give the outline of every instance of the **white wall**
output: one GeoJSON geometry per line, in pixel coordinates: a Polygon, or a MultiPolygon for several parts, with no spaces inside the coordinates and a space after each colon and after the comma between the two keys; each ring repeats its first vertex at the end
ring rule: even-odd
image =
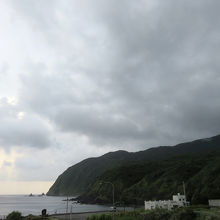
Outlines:
{"type": "Polygon", "coordinates": [[[209,206],[216,207],[220,207],[220,200],[209,200],[209,206]]]}

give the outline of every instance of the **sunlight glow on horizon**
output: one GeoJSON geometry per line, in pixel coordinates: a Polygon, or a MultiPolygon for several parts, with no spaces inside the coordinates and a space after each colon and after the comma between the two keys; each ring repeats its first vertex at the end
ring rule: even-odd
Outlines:
{"type": "Polygon", "coordinates": [[[28,195],[32,193],[33,195],[38,194],[47,193],[49,189],[52,185],[55,182],[53,181],[0,181],[0,195],[13,195],[26,194],[28,195]]]}

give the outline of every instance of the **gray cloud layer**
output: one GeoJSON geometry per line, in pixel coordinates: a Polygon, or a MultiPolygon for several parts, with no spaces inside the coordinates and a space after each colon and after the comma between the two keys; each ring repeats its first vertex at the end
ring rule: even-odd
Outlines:
{"type": "Polygon", "coordinates": [[[219,1],[174,1],[157,1],[150,3],[146,1],[135,2],[131,1],[98,1],[78,3],[74,1],[68,1],[60,6],[59,1],[48,1],[46,7],[41,7],[42,1],[35,3],[34,7],[30,6],[34,13],[30,13],[29,5],[24,4],[15,6],[26,18],[31,26],[42,36],[45,42],[49,42],[47,50],[52,50],[58,52],[52,56],[55,62],[53,66],[43,59],[36,63],[29,64],[28,74],[22,77],[22,91],[21,95],[24,103],[35,112],[47,119],[62,132],[70,132],[87,136],[92,143],[100,145],[147,146],[162,144],[172,144],[189,139],[217,134],[220,130],[220,106],[219,89],[220,81],[218,56],[220,47],[219,1]]]}
{"type": "Polygon", "coordinates": [[[220,28],[220,0],[200,0],[196,1],[186,0],[141,0],[137,1],[129,0],[85,0],[81,1],[75,0],[24,0],[16,1],[0,1],[0,128],[0,150],[5,149],[1,156],[1,172],[0,179],[5,180],[9,179],[31,181],[44,180],[53,180],[67,167],[88,157],[101,155],[106,152],[121,149],[135,151],[158,145],[174,144],[193,139],[211,136],[220,133],[220,76],[219,72],[220,28]]]}
{"type": "Polygon", "coordinates": [[[8,103],[8,101],[5,97],[0,100],[0,116],[1,120],[0,133],[0,145],[6,149],[15,146],[22,146],[38,148],[45,148],[50,146],[50,133],[48,128],[43,121],[35,117],[31,117],[23,116],[24,113],[19,111],[18,107],[8,103]],[[19,113],[21,114],[19,117],[19,113]],[[23,118],[18,118],[21,117],[23,118]]]}

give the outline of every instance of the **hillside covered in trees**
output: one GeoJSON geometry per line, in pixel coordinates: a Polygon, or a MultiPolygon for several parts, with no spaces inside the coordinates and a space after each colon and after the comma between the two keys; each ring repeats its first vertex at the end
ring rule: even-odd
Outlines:
{"type": "Polygon", "coordinates": [[[173,195],[178,192],[183,193],[183,181],[185,181],[187,198],[192,204],[206,204],[209,199],[215,199],[220,198],[220,151],[216,151],[202,156],[186,156],[178,157],[162,161],[149,162],[149,163],[140,162],[133,164],[121,166],[107,171],[100,175],[88,189],[79,199],[81,202],[96,203],[111,203],[112,199],[112,188],[111,184],[99,184],[102,182],[110,182],[114,183],[115,189],[115,201],[121,204],[143,204],[143,200],[156,200],[171,199],[173,195]]]}
{"type": "Polygon", "coordinates": [[[191,142],[180,144],[172,147],[168,146],[153,148],[147,150],[134,153],[123,151],[111,152],[97,158],[89,158],[71,167],[58,177],[58,178],[47,194],[50,195],[74,195],[81,194],[78,199],[82,202],[91,203],[110,203],[112,198],[112,188],[111,184],[101,184],[99,183],[109,181],[115,185],[115,201],[122,204],[143,204],[143,200],[147,199],[170,199],[172,195],[178,192],[182,193],[182,183],[184,180],[186,187],[187,197],[193,204],[206,203],[208,198],[220,198],[220,135],[214,137],[206,139],[202,139],[191,142]]]}

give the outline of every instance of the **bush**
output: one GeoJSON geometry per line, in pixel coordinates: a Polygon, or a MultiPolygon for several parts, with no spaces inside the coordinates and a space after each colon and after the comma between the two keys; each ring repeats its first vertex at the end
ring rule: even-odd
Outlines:
{"type": "Polygon", "coordinates": [[[136,211],[128,211],[126,212],[122,212],[121,214],[125,216],[129,216],[136,217],[140,215],[140,212],[136,211]]]}
{"type": "Polygon", "coordinates": [[[98,220],[98,218],[96,214],[94,214],[92,215],[88,217],[87,216],[87,220],[98,220]]]}
{"type": "Polygon", "coordinates": [[[86,219],[89,220],[112,220],[112,217],[110,215],[104,214],[102,214],[98,215],[94,214],[90,216],[86,219]]]}
{"type": "Polygon", "coordinates": [[[146,212],[144,216],[144,220],[169,220],[171,216],[171,212],[167,210],[163,209],[154,209],[156,210],[151,210],[146,212]]]}
{"type": "Polygon", "coordinates": [[[11,212],[11,213],[7,215],[6,220],[21,220],[22,218],[22,217],[21,213],[17,211],[15,211],[11,212]]]}
{"type": "Polygon", "coordinates": [[[197,213],[197,215],[199,220],[219,220],[220,218],[220,212],[212,210],[209,212],[207,212],[203,210],[197,213]]]}
{"type": "Polygon", "coordinates": [[[143,216],[141,214],[139,210],[139,212],[137,211],[129,211],[125,212],[120,212],[114,213],[114,219],[117,220],[135,220],[133,219],[138,220],[143,220],[143,216]]]}
{"type": "Polygon", "coordinates": [[[171,220],[191,220],[196,219],[196,215],[194,211],[193,213],[193,210],[189,208],[185,208],[187,209],[179,209],[172,215],[171,220]]]}
{"type": "Polygon", "coordinates": [[[40,220],[43,218],[40,216],[36,216],[31,214],[29,215],[24,219],[31,220],[40,220]]]}

